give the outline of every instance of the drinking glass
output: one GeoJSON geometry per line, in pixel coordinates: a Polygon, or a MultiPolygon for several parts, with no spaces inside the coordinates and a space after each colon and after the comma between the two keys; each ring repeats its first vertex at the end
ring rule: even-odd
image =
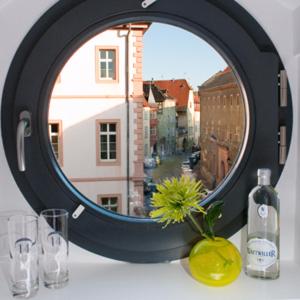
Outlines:
{"type": "Polygon", "coordinates": [[[24,215],[31,214],[23,210],[8,210],[6,211],[0,211],[0,260],[2,271],[5,271],[5,275],[7,270],[9,270],[9,266],[5,266],[3,265],[9,263],[8,259],[9,253],[8,231],[8,226],[7,226],[9,218],[14,215],[24,215]]]}
{"type": "Polygon", "coordinates": [[[42,267],[43,279],[45,287],[55,289],[64,287],[68,282],[69,279],[68,272],[68,212],[63,209],[48,209],[41,212],[39,220],[40,224],[39,226],[42,250],[42,267]]]}
{"type": "Polygon", "coordinates": [[[39,273],[38,266],[38,249],[37,245],[38,233],[38,224],[36,216],[28,215],[15,215],[8,218],[8,236],[10,260],[10,285],[11,291],[14,297],[24,298],[28,298],[33,296],[37,293],[39,285],[39,281],[38,277],[39,273]]]}

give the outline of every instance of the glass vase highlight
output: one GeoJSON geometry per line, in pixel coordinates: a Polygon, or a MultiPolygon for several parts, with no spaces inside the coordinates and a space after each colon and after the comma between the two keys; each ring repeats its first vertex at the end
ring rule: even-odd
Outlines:
{"type": "Polygon", "coordinates": [[[226,239],[220,237],[216,237],[213,239],[204,239],[195,244],[190,253],[189,258],[189,265],[192,276],[197,280],[209,286],[222,286],[232,283],[239,275],[242,268],[242,259],[239,251],[231,242],[226,239]]]}

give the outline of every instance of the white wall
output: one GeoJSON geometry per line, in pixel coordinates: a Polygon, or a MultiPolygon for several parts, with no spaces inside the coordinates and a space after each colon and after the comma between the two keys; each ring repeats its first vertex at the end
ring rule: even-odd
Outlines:
{"type": "Polygon", "coordinates": [[[281,0],[263,0],[239,0],[238,2],[254,16],[269,36],[275,45],[287,70],[291,87],[293,102],[294,113],[293,136],[289,156],[284,170],[277,187],[281,201],[281,259],[290,259],[295,256],[299,259],[299,255],[294,249],[300,247],[300,241],[298,237],[299,233],[294,230],[300,226],[296,226],[296,212],[300,210],[299,203],[296,207],[297,197],[297,185],[299,185],[298,169],[299,163],[299,129],[299,106],[298,102],[299,94],[299,58],[295,55],[294,50],[298,38],[296,28],[294,27],[295,17],[299,19],[300,15],[293,16],[293,10],[300,5],[295,3],[299,1],[281,0]],[[297,236],[297,243],[294,242],[297,236]]]}
{"type": "Polygon", "coordinates": [[[49,114],[49,120],[62,120],[63,134],[63,157],[64,161],[62,169],[67,176],[73,178],[83,178],[104,177],[108,175],[114,177],[126,176],[126,151],[123,150],[126,149],[126,107],[124,99],[94,100],[96,99],[52,99],[49,114]],[[97,167],[96,162],[96,119],[106,120],[104,119],[115,119],[120,120],[120,140],[121,150],[120,165],[116,166],[106,166],[102,168],[97,167]]]}
{"type": "MultiPolygon", "coordinates": [[[[299,6],[298,1],[292,0],[238,0],[237,2],[244,6],[259,22],[269,35],[274,42],[279,52],[287,70],[290,81],[294,103],[294,128],[291,149],[286,166],[277,188],[280,194],[281,202],[281,259],[294,259],[295,247],[299,249],[300,245],[299,231],[296,232],[295,228],[300,228],[300,217],[296,223],[295,213],[300,212],[300,205],[296,196],[299,192],[299,158],[297,154],[299,151],[299,124],[298,120],[299,114],[299,110],[298,99],[300,95],[299,74],[300,61],[299,57],[300,45],[299,25],[300,15],[299,8],[295,11],[299,6]]],[[[3,41],[0,50],[0,91],[2,91],[8,69],[11,61],[16,50],[22,39],[31,26],[36,22],[39,16],[55,2],[54,0],[30,0],[24,1],[10,0],[0,0],[0,18],[1,22],[0,31],[0,40],[3,41]]],[[[0,140],[0,210],[29,208],[13,180],[5,158],[2,145],[0,140]]],[[[74,259],[93,260],[94,255],[84,255],[86,252],[73,246],[71,250],[74,259]]],[[[300,255],[296,252],[296,259],[300,255]]],[[[235,238],[238,243],[238,234],[235,238]]]]}
{"type": "MultiPolygon", "coordinates": [[[[56,84],[53,93],[54,96],[71,95],[87,95],[91,96],[95,95],[100,96],[111,95],[116,95],[125,97],[125,39],[126,31],[122,30],[108,30],[90,39],[73,54],[63,68],[61,72],[61,84],[56,84]],[[108,47],[110,46],[117,47],[118,58],[118,62],[116,63],[118,72],[118,79],[116,82],[104,83],[98,84],[95,79],[95,46],[101,46],[108,47]]],[[[132,94],[132,89],[129,93],[132,94]]]]}

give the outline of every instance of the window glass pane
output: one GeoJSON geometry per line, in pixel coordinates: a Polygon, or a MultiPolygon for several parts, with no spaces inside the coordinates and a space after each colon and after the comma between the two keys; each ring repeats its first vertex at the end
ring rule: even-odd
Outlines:
{"type": "Polygon", "coordinates": [[[110,151],[110,159],[116,159],[116,152],[114,151],[110,151]]]}
{"type": "Polygon", "coordinates": [[[101,143],[107,143],[107,135],[101,135],[101,143]]]}
{"type": "Polygon", "coordinates": [[[117,212],[117,206],[113,207],[110,207],[110,210],[114,212],[117,212]]]}
{"type": "Polygon", "coordinates": [[[107,152],[102,152],[101,150],[101,159],[104,160],[108,159],[107,154],[107,152]]]}
{"type": "Polygon", "coordinates": [[[115,73],[113,69],[109,69],[108,72],[108,78],[115,79],[115,73]]]}
{"type": "Polygon", "coordinates": [[[102,123],[101,125],[100,123],[100,128],[101,132],[103,132],[107,131],[107,124],[102,123]]]}
{"type": "Polygon", "coordinates": [[[101,152],[106,152],[107,150],[107,143],[101,143],[101,152]]]}
{"type": "Polygon", "coordinates": [[[112,151],[116,151],[116,143],[110,143],[110,150],[112,151]]]}
{"type": "Polygon", "coordinates": [[[106,51],[104,50],[100,50],[100,57],[101,59],[105,59],[106,57],[106,51]]]}
{"type": "Polygon", "coordinates": [[[58,143],[58,136],[57,135],[53,135],[51,139],[52,139],[52,143],[58,143]]]}
{"type": "Polygon", "coordinates": [[[115,57],[115,51],[113,50],[109,50],[108,53],[108,58],[110,59],[114,59],[115,57]]]}
{"type": "Polygon", "coordinates": [[[101,152],[107,152],[108,148],[107,150],[107,143],[101,143],[101,152]]]}
{"type": "Polygon", "coordinates": [[[109,124],[109,131],[111,132],[115,132],[116,130],[116,124],[109,124]]]}
{"type": "Polygon", "coordinates": [[[116,141],[116,135],[112,134],[114,135],[110,135],[110,139],[109,137],[110,143],[115,143],[116,141]]]}
{"type": "Polygon", "coordinates": [[[105,61],[103,63],[103,60],[100,64],[101,71],[102,70],[106,70],[107,66],[107,65],[105,61]]]}
{"type": "Polygon", "coordinates": [[[117,205],[117,197],[111,197],[110,200],[111,204],[116,205],[117,205]]]}
{"type": "Polygon", "coordinates": [[[58,130],[59,127],[58,124],[51,124],[51,132],[53,132],[54,134],[54,132],[58,133],[59,128],[58,130]]]}
{"type": "Polygon", "coordinates": [[[101,69],[100,76],[100,78],[106,78],[106,70],[105,69],[101,69]]]}
{"type": "MultiPolygon", "coordinates": [[[[51,101],[54,109],[49,111],[50,121],[61,120],[69,125],[65,133],[57,124],[49,125],[49,135],[54,151],[62,153],[64,160],[64,171],[69,178],[100,178],[99,181],[84,182],[85,180],[72,183],[89,199],[97,199],[99,204],[103,203],[109,209],[117,209],[117,199],[107,195],[119,195],[119,212],[134,216],[149,217],[152,195],[156,190],[156,185],[165,179],[187,175],[204,182],[206,188],[211,192],[222,182],[232,167],[242,145],[245,120],[242,95],[232,70],[219,56],[217,66],[212,68],[209,73],[203,68],[202,53],[196,49],[199,38],[187,33],[185,41],[191,41],[190,45],[184,45],[187,51],[191,48],[195,53],[194,57],[189,54],[182,57],[183,50],[171,48],[182,58],[166,63],[171,58],[169,36],[163,37],[169,47],[165,47],[156,40],[155,28],[168,28],[176,34],[176,29],[162,24],[143,23],[131,25],[139,37],[137,47],[130,47],[128,55],[135,58],[137,64],[129,63],[129,78],[131,90],[144,97],[130,105],[130,115],[126,114],[128,105],[121,96],[123,93],[113,81],[118,77],[117,69],[122,77],[126,59],[123,48],[124,36],[116,35],[116,28],[99,34],[86,45],[82,45],[86,51],[84,56],[79,52],[76,60],[71,59],[65,66],[64,74],[72,74],[76,69],[85,80],[84,82],[74,81],[73,76],[67,76],[60,86],[64,91],[64,84],[75,88],[69,93],[76,97],[67,101],[57,101],[55,95],[51,101]],[[157,64],[153,75],[147,69],[159,60],[149,56],[149,44],[159,49],[158,59],[164,57],[165,64],[157,64]],[[93,61],[96,63],[98,78],[94,79],[94,70],[90,68],[84,69],[80,67],[93,61]],[[125,173],[127,167],[137,175],[127,178],[125,173]],[[73,166],[81,163],[85,164],[81,174],[77,171],[81,169],[73,166]],[[169,73],[169,65],[173,65],[177,72],[169,73]],[[84,95],[90,95],[93,100],[86,100],[84,95]],[[106,83],[93,88],[101,80],[106,83]],[[84,148],[85,157],[83,161],[81,148],[84,148]],[[61,148],[60,141],[65,142],[65,148],[61,148]],[[120,47],[120,55],[117,54],[117,47],[120,47]],[[106,202],[100,202],[103,195],[106,202]],[[98,49],[96,59],[94,49],[98,49]],[[80,101],[85,104],[80,108],[80,101]],[[95,161],[95,152],[98,156],[95,161]]],[[[212,62],[207,56],[203,61],[212,62]]],[[[216,54],[214,49],[211,54],[216,54]]]]}
{"type": "Polygon", "coordinates": [[[103,198],[101,199],[102,201],[103,206],[104,205],[108,205],[109,201],[109,198],[103,198]]]}

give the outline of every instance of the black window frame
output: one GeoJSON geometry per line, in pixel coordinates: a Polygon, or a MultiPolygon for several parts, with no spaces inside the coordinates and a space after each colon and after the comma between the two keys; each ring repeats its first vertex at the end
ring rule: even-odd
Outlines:
{"type": "Polygon", "coordinates": [[[44,209],[54,207],[67,209],[72,214],[79,205],[84,205],[85,209],[78,219],[70,218],[69,229],[70,240],[81,247],[98,254],[120,260],[143,263],[167,261],[187,256],[191,247],[200,237],[187,222],[170,226],[162,230],[161,225],[152,220],[124,216],[107,211],[88,200],[76,190],[61,171],[52,152],[48,134],[48,103],[55,80],[64,63],[79,46],[95,34],[117,24],[138,21],[155,21],[167,23],[184,28],[205,39],[230,60],[241,80],[248,100],[249,112],[249,134],[243,157],[234,172],[232,172],[223,185],[204,202],[205,206],[217,199],[223,199],[225,203],[223,217],[217,227],[217,234],[228,237],[238,231],[246,222],[247,198],[248,192],[256,183],[256,170],[260,167],[269,167],[272,171],[272,185],[276,184],[284,167],[278,163],[278,131],[280,126],[287,126],[287,145],[290,144],[292,128],[292,107],[290,93],[287,107],[279,107],[277,74],[283,66],[276,49],[259,24],[235,1],[211,0],[190,0],[182,1],[160,0],[146,9],[142,8],[140,0],[107,1],[91,0],[61,0],[46,12],[32,28],[21,44],[12,62],[4,87],[1,112],[2,122],[2,134],[5,152],[13,176],[24,196],[37,213],[44,209]],[[20,113],[23,109],[32,113],[32,136],[25,139],[26,162],[27,168],[25,172],[19,172],[17,164],[16,145],[16,130],[20,113]]]}

